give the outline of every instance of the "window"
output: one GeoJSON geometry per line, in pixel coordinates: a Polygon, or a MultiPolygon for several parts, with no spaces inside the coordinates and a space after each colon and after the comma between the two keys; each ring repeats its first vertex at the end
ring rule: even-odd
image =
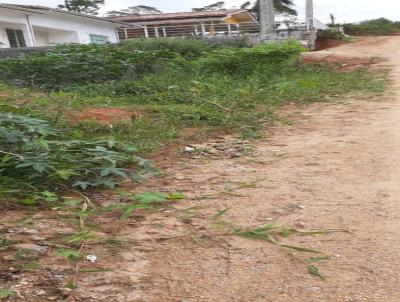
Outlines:
{"type": "Polygon", "coordinates": [[[25,47],[26,47],[26,44],[23,32],[22,30],[10,29],[6,29],[7,36],[9,41],[10,47],[14,48],[25,47]]]}
{"type": "Polygon", "coordinates": [[[91,34],[90,37],[91,43],[96,44],[107,44],[108,40],[106,36],[97,35],[91,34]]]}

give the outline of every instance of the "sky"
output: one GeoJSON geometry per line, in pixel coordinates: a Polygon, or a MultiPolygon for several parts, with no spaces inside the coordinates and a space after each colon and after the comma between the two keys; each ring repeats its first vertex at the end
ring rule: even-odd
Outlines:
{"type": "MultiPolygon", "coordinates": [[[[339,22],[353,22],[382,17],[400,21],[400,0],[314,0],[316,17],[323,22],[328,22],[331,13],[336,17],[339,22]]],[[[156,7],[165,12],[189,11],[194,7],[200,7],[217,2],[219,0],[106,0],[106,4],[101,13],[103,13],[109,10],[114,10],[142,4],[156,7]]],[[[14,4],[35,4],[54,7],[63,2],[63,0],[0,0],[0,2],[14,4]]],[[[226,0],[228,7],[238,7],[243,3],[247,0],[226,0]]],[[[303,13],[305,0],[294,0],[301,18],[303,13]]]]}

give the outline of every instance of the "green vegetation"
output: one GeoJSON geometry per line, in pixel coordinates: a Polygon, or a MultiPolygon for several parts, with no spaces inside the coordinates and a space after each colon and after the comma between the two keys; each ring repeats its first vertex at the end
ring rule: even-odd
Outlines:
{"type": "Polygon", "coordinates": [[[153,51],[167,50],[172,52],[177,53],[187,59],[195,59],[203,55],[207,51],[211,51],[223,47],[236,47],[234,48],[243,47],[248,47],[246,40],[228,41],[221,42],[205,41],[194,39],[190,39],[176,38],[170,37],[172,38],[145,39],[145,38],[138,39],[126,40],[122,43],[121,47],[126,50],[153,51]]]}
{"type": "Polygon", "coordinates": [[[329,29],[321,31],[318,31],[317,36],[318,39],[323,39],[321,40],[330,39],[336,39],[334,40],[344,39],[345,37],[340,31],[335,28],[329,28],[329,29]]]}
{"type": "MultiPolygon", "coordinates": [[[[54,191],[66,185],[83,189],[100,186],[112,187],[116,185],[114,179],[133,177],[132,172],[123,168],[129,164],[140,164],[143,160],[134,156],[135,149],[132,145],[103,139],[82,140],[74,137],[74,133],[69,133],[64,129],[54,127],[45,120],[8,112],[9,113],[0,113],[0,145],[2,146],[0,167],[2,174],[0,178],[2,191],[21,191],[32,190],[36,191],[45,190],[50,183],[54,191]]],[[[50,202],[56,199],[50,192],[45,191],[40,198],[50,202]]],[[[34,200],[28,202],[34,203],[34,200]]]]}
{"type": "Polygon", "coordinates": [[[385,18],[380,18],[378,19],[369,20],[359,23],[349,23],[343,25],[345,33],[351,35],[360,36],[377,35],[381,35],[388,34],[400,31],[400,22],[394,22],[385,18]]]}
{"type": "Polygon", "coordinates": [[[1,289],[0,287],[0,300],[2,300],[10,298],[16,295],[15,294],[15,293],[11,291],[6,289],[1,289]]]}
{"type": "Polygon", "coordinates": [[[74,46],[60,46],[48,53],[39,53],[15,59],[0,60],[0,81],[4,83],[4,92],[11,95],[1,103],[0,126],[0,192],[27,195],[34,192],[34,196],[24,200],[23,205],[34,205],[38,199],[46,201],[53,198],[52,194],[63,189],[76,189],[83,190],[95,187],[115,187],[123,178],[139,179],[142,170],[148,171],[149,167],[142,159],[165,144],[172,142],[188,127],[210,131],[223,131],[229,133],[238,133],[247,138],[257,137],[260,129],[273,120],[273,109],[286,102],[302,102],[323,101],[339,94],[362,92],[376,93],[383,90],[383,82],[373,74],[359,71],[342,73],[323,67],[302,65],[297,60],[302,49],[296,41],[260,45],[252,48],[244,46],[241,41],[238,45],[217,45],[190,39],[174,40],[149,40],[127,41],[119,47],[94,45],[74,46]],[[129,121],[106,124],[90,120],[80,120],[78,113],[92,107],[120,107],[131,112],[132,117],[129,121]]]}
{"type": "Polygon", "coordinates": [[[250,228],[246,228],[238,227],[228,222],[219,219],[229,210],[229,208],[218,212],[214,217],[214,226],[224,228],[229,235],[237,236],[255,240],[260,240],[268,242],[285,251],[290,254],[293,258],[306,265],[308,273],[325,281],[325,278],[316,265],[318,263],[330,259],[330,257],[321,252],[311,248],[295,245],[289,245],[282,242],[287,238],[293,236],[312,236],[327,233],[326,231],[320,230],[311,230],[307,231],[303,230],[299,230],[292,228],[281,227],[273,223],[267,224],[260,227],[250,228]],[[309,257],[310,254],[314,256],[309,257]]]}

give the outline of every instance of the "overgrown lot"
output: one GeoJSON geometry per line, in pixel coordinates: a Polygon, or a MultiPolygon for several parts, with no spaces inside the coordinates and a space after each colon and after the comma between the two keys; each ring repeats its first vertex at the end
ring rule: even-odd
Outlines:
{"type": "Polygon", "coordinates": [[[392,34],[400,31],[400,22],[394,22],[388,19],[383,18],[368,20],[358,23],[348,23],[343,25],[345,33],[351,35],[360,36],[383,35],[388,34],[392,34]]]}
{"type": "Polygon", "coordinates": [[[142,158],[148,158],[151,153],[181,137],[184,128],[196,128],[209,133],[218,131],[237,134],[246,139],[260,137],[260,129],[273,121],[275,108],[289,102],[303,103],[327,100],[350,93],[380,93],[383,89],[383,81],[375,74],[362,71],[339,73],[332,69],[301,64],[298,59],[303,47],[294,41],[249,47],[242,43],[225,45],[210,44],[196,40],[160,40],[129,41],[117,47],[103,46],[60,46],[48,53],[40,53],[19,58],[0,61],[0,79],[6,96],[1,103],[0,124],[0,191],[6,194],[23,195],[34,195],[35,202],[41,199],[44,192],[53,194],[61,190],[86,189],[99,186],[114,187],[124,178],[138,179],[143,171],[150,169],[142,158]],[[115,108],[122,108],[130,113],[130,120],[104,124],[94,120],[82,120],[79,114],[90,108],[115,108]]]}

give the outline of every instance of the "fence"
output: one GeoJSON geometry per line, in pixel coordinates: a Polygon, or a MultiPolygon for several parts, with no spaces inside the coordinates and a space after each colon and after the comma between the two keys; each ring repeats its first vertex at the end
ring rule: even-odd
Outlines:
{"type": "Polygon", "coordinates": [[[246,33],[258,33],[260,30],[259,24],[254,22],[250,23],[233,24],[223,23],[215,23],[211,22],[209,23],[203,23],[193,24],[193,23],[174,25],[148,25],[141,27],[120,29],[118,32],[120,40],[136,38],[147,38],[170,37],[194,37],[211,36],[238,35],[246,33]]]}

